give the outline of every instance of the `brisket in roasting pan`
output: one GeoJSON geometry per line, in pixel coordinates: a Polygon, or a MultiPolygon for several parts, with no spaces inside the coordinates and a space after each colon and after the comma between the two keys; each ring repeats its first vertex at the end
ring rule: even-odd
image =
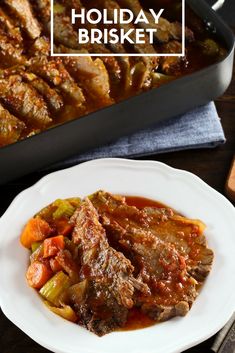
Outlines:
{"type": "MultiPolygon", "coordinates": [[[[101,0],[94,2],[75,0],[66,1],[58,0],[54,1],[54,51],[58,53],[101,53],[105,54],[118,53],[123,53],[124,57],[103,57],[99,58],[79,57],[50,58],[50,0],[28,1],[4,0],[0,7],[0,56],[3,60],[0,68],[1,72],[0,99],[5,109],[7,109],[26,124],[24,129],[18,128],[17,139],[24,138],[52,126],[117,102],[120,98],[120,94],[126,97],[150,88],[155,85],[156,78],[154,73],[160,66],[164,72],[172,74],[181,67],[177,60],[164,62],[157,57],[135,57],[131,58],[124,55],[130,50],[128,45],[117,44],[103,45],[92,44],[80,45],[77,40],[77,30],[80,24],[72,25],[70,16],[71,8],[75,8],[78,12],[84,5],[87,10],[93,6],[101,9],[105,7],[108,9],[108,17],[112,19],[114,9],[120,10],[120,6],[128,6],[136,13],[142,6],[137,0],[133,3],[111,0],[101,0]],[[11,103],[7,96],[7,92],[17,94],[11,103]],[[19,101],[28,98],[24,108],[20,109],[19,101]],[[8,73],[15,70],[15,76],[8,73]]],[[[171,23],[164,19],[159,24],[159,33],[164,32],[164,40],[158,40],[164,45],[168,44],[173,38],[176,43],[172,50],[180,46],[180,39],[179,23],[171,23]]],[[[130,49],[138,54],[152,53],[156,55],[157,51],[152,44],[136,44],[130,49]]],[[[117,24],[117,28],[127,31],[135,27],[131,24],[123,25],[117,24]]],[[[88,23],[84,26],[89,29],[98,27],[88,23]]],[[[3,140],[8,144],[7,138],[3,140]]],[[[14,140],[9,139],[9,144],[14,140]]]]}

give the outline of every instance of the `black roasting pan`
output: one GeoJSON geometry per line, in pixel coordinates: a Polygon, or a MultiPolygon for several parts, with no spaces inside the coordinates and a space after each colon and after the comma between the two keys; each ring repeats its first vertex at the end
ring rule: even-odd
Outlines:
{"type": "Polygon", "coordinates": [[[227,56],[220,62],[189,75],[129,99],[76,120],[64,124],[24,140],[0,149],[0,184],[47,166],[51,164],[94,147],[108,143],[121,136],[129,134],[161,121],[185,112],[195,107],[206,103],[223,94],[231,81],[233,65],[234,47],[234,37],[232,32],[221,19],[204,0],[186,0],[187,4],[202,18],[216,29],[217,35],[228,50],[227,56]]]}

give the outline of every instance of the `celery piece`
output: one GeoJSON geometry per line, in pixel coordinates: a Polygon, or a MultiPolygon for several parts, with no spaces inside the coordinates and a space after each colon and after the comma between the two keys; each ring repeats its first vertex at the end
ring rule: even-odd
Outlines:
{"type": "Polygon", "coordinates": [[[64,199],[58,199],[49,205],[45,207],[36,214],[35,217],[39,217],[45,220],[49,223],[55,219],[57,219],[63,216],[69,217],[69,219],[77,207],[79,207],[81,203],[81,199],[79,198],[69,198],[69,199],[62,200],[64,199]]]}
{"type": "Polygon", "coordinates": [[[72,206],[69,202],[70,201],[64,200],[59,199],[54,202],[54,206],[57,206],[57,208],[54,212],[53,215],[53,219],[58,219],[62,217],[65,217],[70,218],[73,214],[75,210],[75,207],[72,206]]]}
{"type": "Polygon", "coordinates": [[[75,198],[70,198],[66,199],[70,204],[76,208],[78,208],[81,204],[81,199],[77,197],[73,197],[75,198]]]}
{"type": "Polygon", "coordinates": [[[31,248],[33,254],[38,248],[39,248],[42,243],[43,242],[36,242],[32,243],[31,248]]]}
{"type": "Polygon", "coordinates": [[[73,303],[78,305],[81,304],[84,299],[85,298],[88,286],[88,282],[86,279],[72,286],[68,289],[68,295],[70,299],[73,303]]]}
{"type": "Polygon", "coordinates": [[[44,246],[43,241],[36,250],[31,254],[30,258],[30,262],[31,264],[36,261],[40,261],[43,257],[44,250],[44,246]]]}
{"type": "Polygon", "coordinates": [[[34,217],[39,217],[45,220],[50,224],[50,221],[51,223],[53,213],[56,209],[56,208],[53,203],[49,205],[40,210],[34,217]]]}
{"type": "Polygon", "coordinates": [[[60,304],[60,298],[64,291],[68,289],[70,287],[71,283],[70,278],[62,271],[61,271],[57,273],[48,281],[46,283],[40,290],[39,292],[44,299],[57,306],[61,305],[60,304]]]}
{"type": "Polygon", "coordinates": [[[52,306],[48,301],[44,301],[45,304],[51,311],[67,320],[72,322],[76,322],[78,319],[78,318],[73,309],[68,305],[64,305],[61,307],[60,308],[52,306]]]}

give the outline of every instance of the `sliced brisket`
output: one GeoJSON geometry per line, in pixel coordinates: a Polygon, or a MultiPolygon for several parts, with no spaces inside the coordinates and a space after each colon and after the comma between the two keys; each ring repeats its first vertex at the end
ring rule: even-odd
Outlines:
{"type": "Polygon", "coordinates": [[[140,280],[136,280],[133,276],[134,269],[129,260],[121,253],[109,246],[104,229],[98,219],[98,214],[89,199],[86,199],[74,214],[71,220],[75,227],[72,238],[74,243],[77,244],[80,251],[81,261],[81,274],[88,283],[86,294],[83,301],[79,303],[74,302],[78,314],[84,325],[90,330],[99,335],[103,335],[124,324],[127,317],[128,309],[132,307],[134,303],[133,299],[135,288],[148,295],[148,287],[140,280]]]}
{"type": "MultiPolygon", "coordinates": [[[[172,218],[163,213],[160,217],[154,218],[152,209],[141,210],[127,205],[124,198],[114,196],[103,192],[99,192],[93,195],[91,199],[100,216],[100,221],[105,228],[111,245],[117,249],[122,251],[132,262],[137,272],[136,274],[147,284],[151,290],[152,296],[144,296],[141,294],[136,295],[136,304],[141,306],[142,310],[147,313],[156,320],[165,320],[173,316],[180,315],[185,315],[188,311],[197,295],[197,279],[203,281],[204,277],[195,273],[201,273],[202,262],[206,265],[205,269],[208,270],[208,263],[212,262],[213,255],[211,250],[206,248],[205,243],[201,240],[205,239],[200,228],[200,223],[196,221],[191,221],[179,216],[171,216],[175,218],[172,218]],[[186,262],[188,255],[181,249],[182,241],[180,241],[182,230],[187,222],[190,224],[191,230],[190,234],[193,239],[197,237],[198,243],[202,246],[197,248],[200,253],[198,256],[198,262],[193,262],[193,272],[190,260],[186,262]],[[177,225],[174,231],[171,229],[173,220],[177,225]],[[175,241],[170,241],[170,234],[175,241]],[[165,236],[167,228],[169,237],[165,236]],[[161,233],[161,229],[165,229],[165,233],[161,233]]],[[[190,246],[186,243],[185,247],[190,246]]]]}

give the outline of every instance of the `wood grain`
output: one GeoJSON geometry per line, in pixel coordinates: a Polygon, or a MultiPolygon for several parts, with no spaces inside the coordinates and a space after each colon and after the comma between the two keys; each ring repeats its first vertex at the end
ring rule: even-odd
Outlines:
{"type": "Polygon", "coordinates": [[[231,168],[229,174],[226,184],[226,189],[225,187],[226,194],[230,200],[231,199],[234,203],[235,201],[235,157],[234,157],[231,168]]]}

